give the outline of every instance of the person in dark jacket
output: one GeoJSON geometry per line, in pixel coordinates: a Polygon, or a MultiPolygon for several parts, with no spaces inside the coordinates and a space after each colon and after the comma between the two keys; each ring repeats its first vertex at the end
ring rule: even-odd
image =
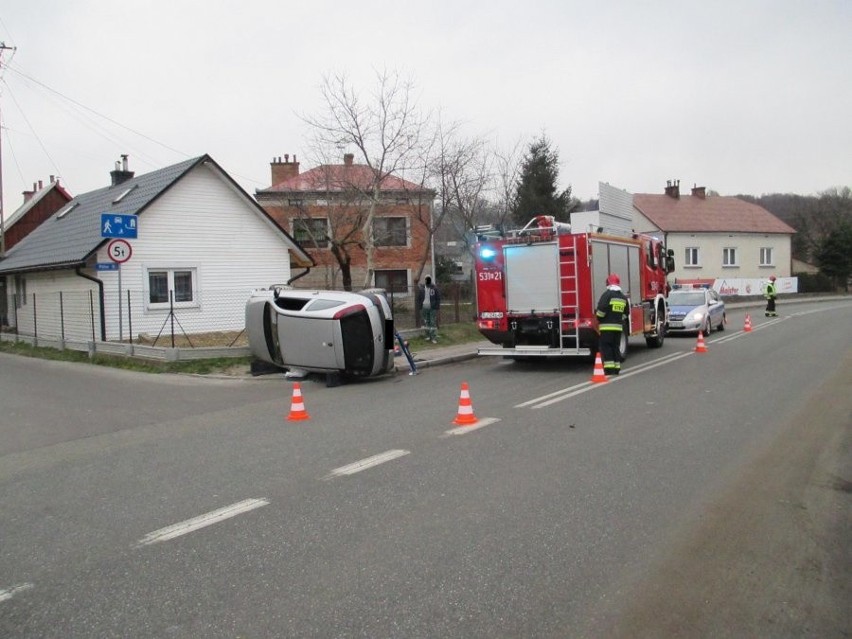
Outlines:
{"type": "Polygon", "coordinates": [[[765,289],[764,296],[767,301],[767,305],[765,311],[765,317],[776,317],[777,313],[775,307],[777,292],[775,283],[776,279],[775,275],[771,275],[765,289]]]}
{"type": "Polygon", "coordinates": [[[437,343],[437,313],[440,308],[441,297],[439,289],[433,284],[430,276],[425,276],[425,284],[418,287],[417,296],[417,303],[421,309],[421,315],[426,339],[433,343],[437,343]]]}
{"type": "Polygon", "coordinates": [[[620,287],[620,279],[618,275],[613,273],[608,276],[606,280],[607,287],[600,299],[596,308],[599,330],[599,348],[603,362],[604,371],[605,375],[619,375],[623,359],[619,348],[625,322],[628,316],[629,302],[620,287]]]}

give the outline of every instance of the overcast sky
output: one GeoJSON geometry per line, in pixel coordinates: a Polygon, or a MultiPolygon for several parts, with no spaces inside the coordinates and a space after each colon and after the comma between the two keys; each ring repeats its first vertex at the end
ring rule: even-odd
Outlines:
{"type": "Polygon", "coordinates": [[[0,100],[5,211],[8,215],[22,203],[21,191],[56,174],[74,195],[106,186],[115,161],[126,152],[137,175],[207,152],[250,192],[269,186],[271,158],[296,153],[306,170],[308,129],[300,117],[321,109],[320,85],[325,74],[344,73],[364,92],[372,88],[376,69],[395,70],[415,80],[419,106],[443,111],[445,118],[464,122],[468,133],[489,135],[505,147],[545,133],[560,156],[560,187],[572,186],[576,198],[596,198],[599,180],[635,193],[661,193],[668,179],[680,179],[682,190],[696,183],[727,195],[783,192],[807,194],[852,184],[852,4],[849,0],[577,1],[437,0],[429,3],[262,0],[220,1],[8,0],[0,13],[0,39],[17,51],[4,51],[0,100]]]}

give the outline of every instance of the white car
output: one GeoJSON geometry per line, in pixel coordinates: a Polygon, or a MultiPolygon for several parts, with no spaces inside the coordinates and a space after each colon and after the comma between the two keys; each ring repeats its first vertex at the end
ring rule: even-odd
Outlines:
{"type": "Polygon", "coordinates": [[[261,361],[298,373],[309,372],[343,375],[349,377],[369,377],[387,373],[395,369],[393,351],[394,329],[390,306],[382,290],[374,289],[358,293],[322,290],[301,290],[277,286],[252,292],[246,306],[246,328],[252,354],[261,361]]]}

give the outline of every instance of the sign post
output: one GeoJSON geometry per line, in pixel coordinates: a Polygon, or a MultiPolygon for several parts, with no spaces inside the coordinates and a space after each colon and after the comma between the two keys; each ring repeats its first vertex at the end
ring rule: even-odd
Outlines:
{"type": "MultiPolygon", "coordinates": [[[[121,264],[129,260],[132,255],[132,248],[129,242],[124,239],[114,239],[107,245],[107,252],[110,259],[116,264],[118,272],[118,297],[119,319],[119,340],[123,341],[123,314],[121,264]]],[[[135,236],[135,223],[134,225],[134,238],[135,236]]]]}

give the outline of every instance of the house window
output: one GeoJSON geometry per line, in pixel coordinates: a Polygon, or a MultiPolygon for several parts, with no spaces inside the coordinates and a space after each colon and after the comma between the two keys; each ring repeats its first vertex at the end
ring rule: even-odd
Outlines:
{"type": "Polygon", "coordinates": [[[170,302],[170,291],[173,292],[173,303],[185,306],[195,305],[196,297],[194,289],[195,275],[195,269],[150,269],[148,273],[148,288],[149,306],[154,307],[160,305],[167,306],[170,302]]]}
{"type": "Polygon", "coordinates": [[[696,267],[700,266],[699,257],[699,247],[686,247],[685,252],[684,267],[696,267]]]}
{"type": "Polygon", "coordinates": [[[734,267],[738,266],[737,259],[737,252],[736,248],[732,247],[723,248],[723,259],[722,263],[723,267],[734,267]]]}
{"type": "Polygon", "coordinates": [[[15,305],[18,310],[23,306],[27,304],[26,279],[23,275],[15,275],[15,305]]]}
{"type": "Polygon", "coordinates": [[[375,246],[381,246],[402,247],[407,246],[407,218],[403,217],[376,217],[373,221],[373,233],[375,246]]]}
{"type": "Polygon", "coordinates": [[[390,292],[399,293],[404,293],[408,292],[408,277],[407,270],[403,269],[397,270],[376,270],[374,275],[375,279],[375,286],[386,290],[390,292]]]}
{"type": "Polygon", "coordinates": [[[328,220],[325,218],[296,218],[292,220],[293,230],[293,236],[295,240],[305,247],[310,248],[328,248],[328,220]]]}
{"type": "Polygon", "coordinates": [[[771,247],[762,247],[760,249],[759,266],[774,266],[773,255],[773,251],[771,247]]]}

